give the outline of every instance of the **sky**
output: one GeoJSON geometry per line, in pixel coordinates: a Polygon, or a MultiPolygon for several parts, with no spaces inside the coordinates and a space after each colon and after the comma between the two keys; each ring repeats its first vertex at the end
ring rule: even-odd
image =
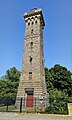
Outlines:
{"type": "Polygon", "coordinates": [[[50,68],[54,66],[55,64],[59,64],[65,67],[72,72],[72,0],[0,0],[0,77],[5,75],[6,71],[7,70],[15,66],[17,69],[21,71],[22,67],[22,60],[24,45],[24,40],[25,22],[23,16],[25,12],[29,11],[33,8],[40,8],[42,9],[45,23],[44,34],[44,63],[46,67],[50,68]]]}

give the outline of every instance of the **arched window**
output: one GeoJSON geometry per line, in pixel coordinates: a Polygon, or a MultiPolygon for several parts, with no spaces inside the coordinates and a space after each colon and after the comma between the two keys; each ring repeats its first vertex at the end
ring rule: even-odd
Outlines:
{"type": "Polygon", "coordinates": [[[32,26],[34,24],[33,20],[32,22],[32,26]]]}
{"type": "Polygon", "coordinates": [[[29,27],[30,23],[30,21],[28,24],[29,27]]]}
{"type": "Polygon", "coordinates": [[[32,28],[31,33],[33,33],[33,29],[32,28]]]}
{"type": "Polygon", "coordinates": [[[37,20],[35,22],[37,25],[37,20]]]}

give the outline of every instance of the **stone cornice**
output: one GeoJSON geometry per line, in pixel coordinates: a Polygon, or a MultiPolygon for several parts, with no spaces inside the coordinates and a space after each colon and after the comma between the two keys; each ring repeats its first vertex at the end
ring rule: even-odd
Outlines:
{"type": "Polygon", "coordinates": [[[45,25],[44,18],[43,17],[42,10],[41,9],[37,9],[34,11],[26,12],[23,17],[24,17],[24,19],[28,18],[29,17],[37,15],[41,15],[41,19],[43,23],[44,27],[45,25]]]}

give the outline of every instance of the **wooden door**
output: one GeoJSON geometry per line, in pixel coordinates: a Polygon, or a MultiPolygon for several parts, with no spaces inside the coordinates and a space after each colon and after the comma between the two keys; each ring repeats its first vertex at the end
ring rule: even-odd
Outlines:
{"type": "Polygon", "coordinates": [[[33,95],[27,95],[26,103],[26,107],[28,107],[32,108],[33,106],[33,95]]]}

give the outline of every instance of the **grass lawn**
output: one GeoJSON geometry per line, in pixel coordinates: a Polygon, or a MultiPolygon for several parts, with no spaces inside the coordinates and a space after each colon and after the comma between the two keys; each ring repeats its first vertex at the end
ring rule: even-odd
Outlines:
{"type": "Polygon", "coordinates": [[[8,111],[11,111],[16,109],[17,108],[13,105],[10,106],[9,105],[7,109],[7,106],[0,106],[0,111],[6,111],[8,109],[8,111]]]}

